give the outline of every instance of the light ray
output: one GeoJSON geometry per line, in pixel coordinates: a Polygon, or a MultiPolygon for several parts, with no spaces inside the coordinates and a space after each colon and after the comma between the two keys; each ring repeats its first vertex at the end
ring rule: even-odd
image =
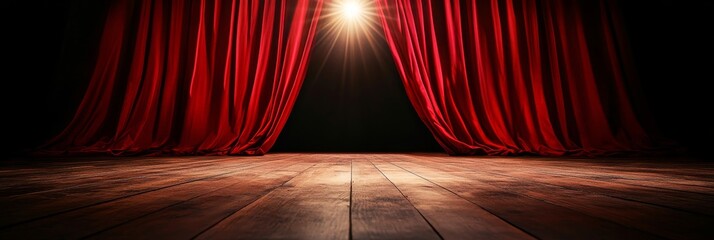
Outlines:
{"type": "Polygon", "coordinates": [[[368,47],[373,49],[377,45],[375,41],[379,41],[382,36],[380,33],[381,29],[378,24],[377,10],[373,0],[336,0],[327,5],[326,13],[323,17],[326,24],[324,31],[327,31],[326,37],[331,36],[333,41],[332,47],[343,47],[350,50],[361,51],[367,50],[368,47]],[[339,42],[339,44],[334,43],[339,42]]]}

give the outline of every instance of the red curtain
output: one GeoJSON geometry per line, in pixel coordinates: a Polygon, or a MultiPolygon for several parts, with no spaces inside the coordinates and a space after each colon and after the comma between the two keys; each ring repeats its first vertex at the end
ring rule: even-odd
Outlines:
{"type": "Polygon", "coordinates": [[[382,25],[409,98],[420,117],[446,151],[451,154],[477,154],[600,155],[642,150],[648,146],[649,138],[635,115],[628,92],[630,75],[627,57],[621,37],[617,15],[612,1],[503,0],[457,0],[437,1],[377,0],[382,25]]]}
{"type": "Polygon", "coordinates": [[[112,4],[107,19],[93,76],[85,96],[74,118],[65,130],[45,147],[44,151],[52,154],[106,152],[114,154],[157,153],[186,154],[263,154],[273,145],[293,106],[305,75],[310,51],[323,1],[299,0],[292,1],[270,0],[206,0],[184,1],[162,0],[117,0],[112,4]]]}

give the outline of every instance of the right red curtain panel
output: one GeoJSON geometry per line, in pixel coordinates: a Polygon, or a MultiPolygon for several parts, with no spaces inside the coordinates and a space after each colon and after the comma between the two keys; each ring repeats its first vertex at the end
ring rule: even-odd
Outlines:
{"type": "Polygon", "coordinates": [[[513,0],[425,1],[397,0],[377,0],[380,18],[385,35],[409,98],[420,117],[443,148],[450,154],[485,154],[494,155],[533,154],[550,156],[567,155],[596,156],[640,151],[648,148],[650,139],[636,115],[629,94],[631,74],[618,15],[614,13],[614,2],[606,1],[513,0]]]}

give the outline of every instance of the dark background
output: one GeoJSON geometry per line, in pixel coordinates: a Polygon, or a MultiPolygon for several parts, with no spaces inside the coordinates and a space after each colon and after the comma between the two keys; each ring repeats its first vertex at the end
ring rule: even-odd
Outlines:
{"type": "MultiPolygon", "coordinates": [[[[40,144],[59,132],[72,117],[88,83],[108,1],[84,0],[12,0],[3,2],[1,10],[3,23],[2,74],[0,101],[0,133],[3,156],[17,155],[40,144]]],[[[420,121],[407,99],[385,42],[377,41],[375,52],[361,52],[348,48],[340,48],[328,54],[326,41],[316,43],[307,76],[295,107],[273,150],[278,151],[440,151],[438,146],[420,121]],[[351,62],[346,64],[342,59],[346,53],[351,53],[351,62]]],[[[704,154],[714,142],[714,119],[708,116],[712,110],[712,90],[706,87],[714,78],[714,30],[714,3],[706,0],[663,0],[640,2],[622,0],[621,6],[632,51],[640,79],[642,98],[662,135],[689,149],[689,154],[704,154]]]]}
{"type": "Polygon", "coordinates": [[[322,21],[317,34],[306,78],[295,106],[284,129],[281,133],[272,151],[352,151],[382,152],[389,151],[443,151],[429,131],[419,118],[408,99],[387,43],[381,31],[339,28],[331,28],[331,21],[322,21]],[[336,29],[343,29],[341,33],[336,33],[336,29]]]}

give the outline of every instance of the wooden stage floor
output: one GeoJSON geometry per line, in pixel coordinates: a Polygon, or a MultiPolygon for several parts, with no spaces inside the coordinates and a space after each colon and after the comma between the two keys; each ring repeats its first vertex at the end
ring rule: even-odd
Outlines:
{"type": "Polygon", "coordinates": [[[452,157],[440,154],[281,154],[256,157],[197,157],[58,159],[50,161],[8,161],[0,163],[0,239],[54,238],[189,239],[295,238],[300,239],[652,239],[714,239],[714,163],[669,160],[565,159],[514,157],[452,157]]]}

